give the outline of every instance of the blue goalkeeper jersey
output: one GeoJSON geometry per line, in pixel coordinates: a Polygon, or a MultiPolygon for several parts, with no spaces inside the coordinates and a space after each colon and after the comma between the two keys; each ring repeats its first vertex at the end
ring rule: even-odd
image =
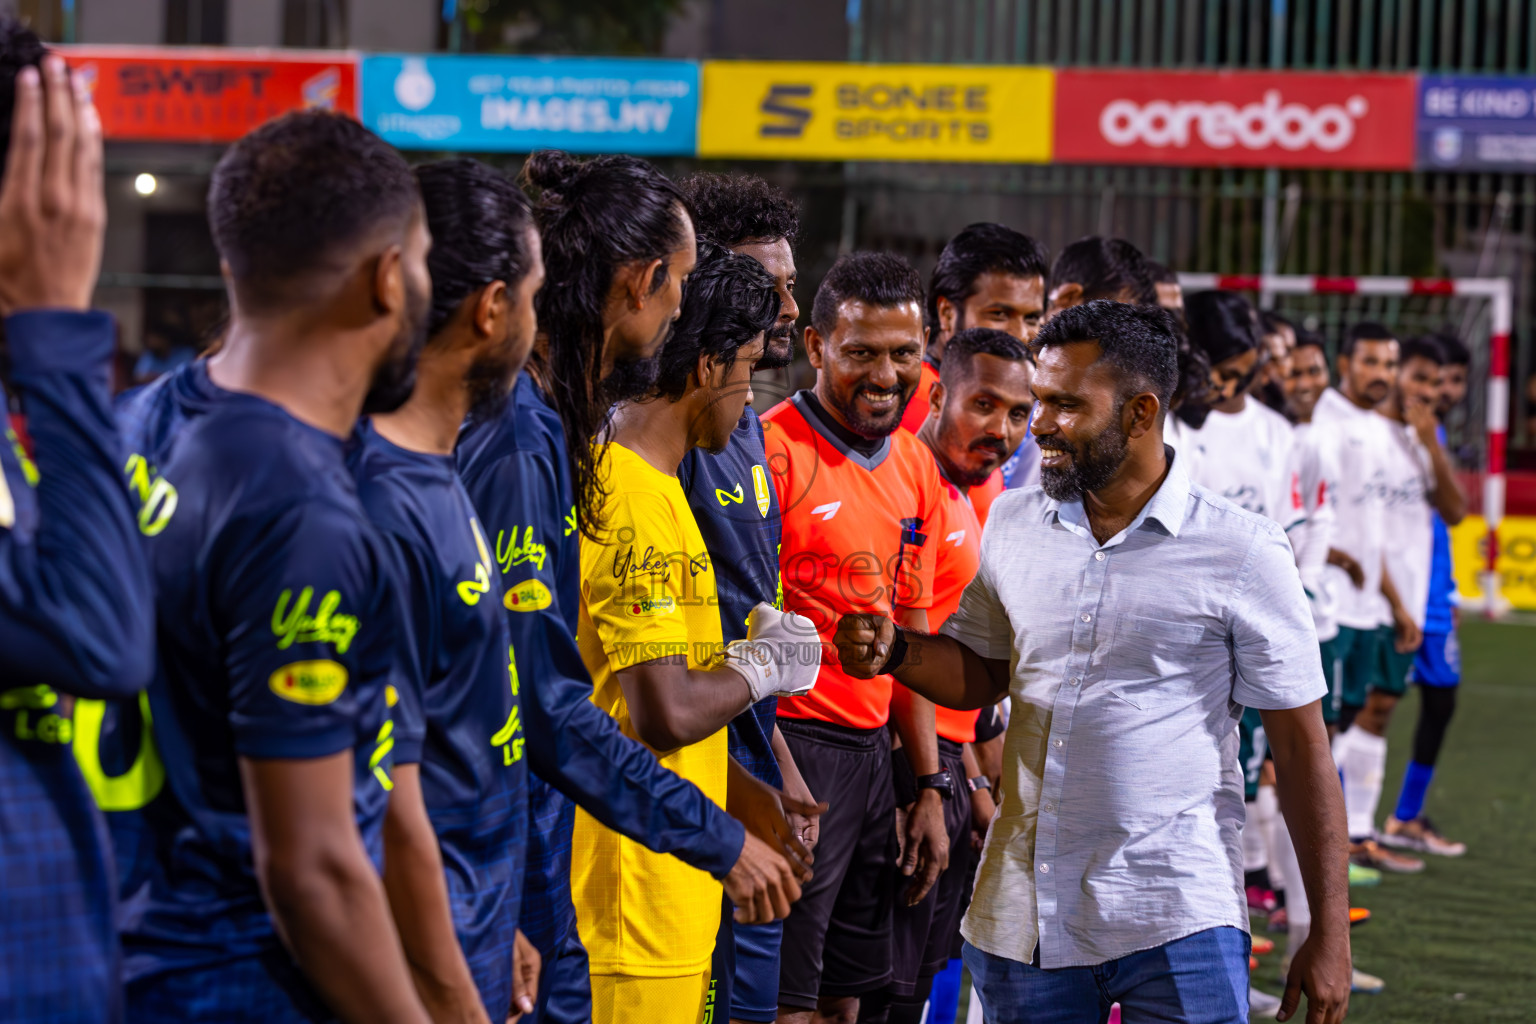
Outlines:
{"type": "MultiPolygon", "coordinates": [[[[770,482],[761,424],[753,408],[747,406],[724,451],[716,455],[695,447],[684,458],[678,474],[710,556],[716,579],[723,639],[726,644],[746,637],[748,614],[760,602],[782,608],[779,566],[781,520],[776,491],[770,482]]],[[[728,745],[731,756],[755,777],[778,788],[784,781],[770,742],[776,725],[777,697],[769,696],[751,706],[728,724],[728,745]]]]}
{"type": "Polygon", "coordinates": [[[258,887],[238,759],[314,759],[352,751],[355,820],[375,865],[382,863],[381,831],[390,780],[393,723],[386,707],[386,690],[403,627],[389,577],[388,556],[359,503],[341,440],[300,421],[261,397],[219,389],[198,362],[136,393],[120,406],[130,487],[149,495],[138,517],[150,562],[158,624],[159,670],[149,689],[153,740],[166,775],[163,789],[141,812],[154,849],[145,890],[123,916],[129,1012],[138,1019],[212,1019],[270,1024],[276,1019],[324,1016],[324,1008],[280,943],[258,887]]]}
{"type": "Polygon", "coordinates": [[[506,411],[498,418],[469,428],[461,437],[457,456],[463,479],[492,547],[506,596],[503,605],[519,675],[531,774],[529,782],[530,830],[522,919],[523,932],[548,958],[573,934],[575,921],[570,889],[570,846],[575,802],[604,825],[659,852],[673,853],[686,862],[722,878],[735,863],[744,842],[744,829],[690,783],[660,765],[651,750],[621,732],[618,723],[592,702],[592,682],[574,642],[580,608],[579,536],[562,422],[527,372],[518,379],[506,411]]]}
{"type": "Polygon", "coordinates": [[[35,464],[8,425],[0,452],[0,737],[0,1021],[96,1022],[121,1020],[120,956],[115,927],[112,865],[106,833],[71,749],[74,729],[69,697],[129,697],[147,683],[153,668],[153,627],[148,574],[131,500],[121,477],[123,453],[111,412],[109,386],[116,328],[103,313],[31,312],[8,316],[3,329],[11,363],[10,382],[23,407],[36,454],[35,464]]]}
{"type": "Polygon", "coordinates": [[[398,585],[410,624],[401,639],[406,651],[398,678],[394,762],[419,764],[424,801],[440,845],[455,928],[491,1021],[503,1021],[512,1010],[511,967],[522,888],[527,822],[527,777],[519,675],[509,647],[500,574],[452,458],[400,449],[365,421],[348,456],[363,506],[395,557],[398,585]]]}

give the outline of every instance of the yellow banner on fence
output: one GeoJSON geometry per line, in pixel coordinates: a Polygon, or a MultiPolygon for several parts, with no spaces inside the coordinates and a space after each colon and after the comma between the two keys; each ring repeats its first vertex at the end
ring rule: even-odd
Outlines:
{"type": "Polygon", "coordinates": [[[896,160],[1042,163],[1051,160],[1055,73],[1047,67],[708,61],[703,64],[699,142],[699,156],[848,160],[896,160]]]}
{"type": "MultiPolygon", "coordinates": [[[[1503,519],[1499,527],[1499,556],[1496,569],[1500,578],[1500,591],[1515,609],[1536,610],[1536,517],[1511,516],[1503,519]]],[[[1464,598],[1482,600],[1482,591],[1479,575],[1485,569],[1487,523],[1481,516],[1469,516],[1452,531],[1453,562],[1459,591],[1464,598]]]]}

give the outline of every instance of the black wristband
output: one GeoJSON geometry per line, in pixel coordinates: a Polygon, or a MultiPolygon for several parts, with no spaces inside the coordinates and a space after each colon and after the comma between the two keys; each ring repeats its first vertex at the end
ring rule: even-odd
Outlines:
{"type": "Polygon", "coordinates": [[[876,674],[888,674],[893,672],[904,663],[908,650],[908,643],[901,627],[897,626],[894,630],[894,637],[888,657],[876,674]]]}

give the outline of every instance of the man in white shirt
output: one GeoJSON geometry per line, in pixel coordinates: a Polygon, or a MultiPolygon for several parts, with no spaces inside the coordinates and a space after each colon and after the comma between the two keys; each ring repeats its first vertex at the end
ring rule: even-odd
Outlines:
{"type": "MultiPolygon", "coordinates": [[[[1383,589],[1394,604],[1395,636],[1380,635],[1380,670],[1364,694],[1345,688],[1345,703],[1364,697],[1351,725],[1335,740],[1335,754],[1341,769],[1352,841],[1374,845],[1376,815],[1383,786],[1387,751],[1386,732],[1393,710],[1406,691],[1409,674],[1421,641],[1428,596],[1433,539],[1432,508],[1452,525],[1465,515],[1465,502],[1447,456],[1438,439],[1436,414],[1445,353],[1433,339],[1419,338],[1403,343],[1394,389],[1374,414],[1385,428],[1386,438],[1380,461],[1384,576],[1383,589]]],[[[1391,867],[1391,861],[1410,862],[1422,870],[1422,861],[1393,852],[1381,863],[1383,851],[1379,846],[1371,857],[1372,866],[1391,867]]]]}
{"type": "Polygon", "coordinates": [[[877,614],[844,615],[834,642],[844,671],[865,679],[884,671],[943,706],[978,709],[1010,695],[1002,803],[989,831],[964,933],[964,954],[989,1024],[1099,1024],[1118,1001],[1127,1020],[1175,1020],[1192,1024],[1239,1024],[1248,1020],[1248,940],[1238,835],[1243,812],[1235,726],[1242,706],[1261,708],[1291,819],[1314,914],[1314,929],[1293,962],[1279,1019],[1289,1021],[1306,993],[1312,1022],[1338,1024],[1347,1007],[1350,974],[1343,807],[1318,703],[1325,692],[1311,618],[1289,546],[1280,527],[1191,483],[1181,456],[1163,444],[1164,414],[1178,378],[1173,322],[1161,311],[1102,301],[1058,313],[1037,338],[1034,433],[1043,452],[1042,487],[1010,492],[997,500],[982,540],[981,569],[939,635],[904,631],[877,614]]]}

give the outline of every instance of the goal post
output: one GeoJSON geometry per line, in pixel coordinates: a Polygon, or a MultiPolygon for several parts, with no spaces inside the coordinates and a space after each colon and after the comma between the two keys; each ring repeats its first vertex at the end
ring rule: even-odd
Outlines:
{"type": "Polygon", "coordinates": [[[1425,278],[1368,276],[1332,277],[1309,275],[1228,275],[1205,273],[1179,273],[1180,286],[1187,291],[1219,289],[1280,295],[1317,295],[1398,297],[1423,296],[1453,297],[1485,301],[1488,305],[1487,366],[1482,511],[1487,524],[1486,559],[1480,576],[1484,611],[1491,617],[1496,613],[1500,592],[1496,568],[1498,556],[1498,528],[1504,516],[1506,488],[1505,475],[1510,393],[1509,375],[1514,286],[1508,278],[1425,278]]]}

